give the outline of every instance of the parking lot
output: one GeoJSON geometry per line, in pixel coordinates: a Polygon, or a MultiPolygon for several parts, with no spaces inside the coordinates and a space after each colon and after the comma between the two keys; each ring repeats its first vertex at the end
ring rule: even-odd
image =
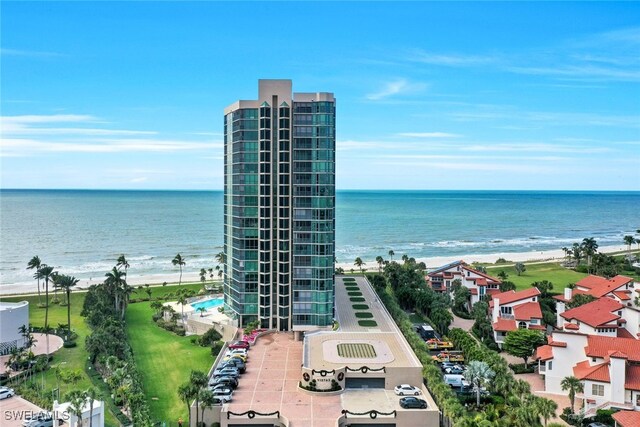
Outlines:
{"type": "Polygon", "coordinates": [[[312,396],[301,391],[297,387],[301,377],[302,355],[302,342],[293,340],[293,333],[275,333],[265,335],[259,338],[249,352],[246,373],[240,376],[238,387],[233,395],[233,399],[228,405],[229,410],[235,412],[242,412],[250,410],[262,412],[270,412],[279,411],[294,425],[313,427],[335,427],[336,420],[341,414],[341,396],[312,396]]]}

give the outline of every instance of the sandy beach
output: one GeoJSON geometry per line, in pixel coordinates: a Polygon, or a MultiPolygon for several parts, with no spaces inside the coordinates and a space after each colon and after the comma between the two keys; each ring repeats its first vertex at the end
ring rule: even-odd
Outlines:
{"type": "MultiPolygon", "coordinates": [[[[446,264],[460,260],[463,260],[470,264],[475,262],[488,263],[494,263],[500,258],[513,262],[529,262],[552,261],[559,261],[564,260],[565,255],[562,249],[554,249],[554,250],[519,252],[480,254],[454,255],[448,256],[421,258],[416,258],[416,262],[424,262],[428,269],[433,269],[446,264]]],[[[598,248],[599,252],[606,253],[618,252],[627,250],[627,246],[616,245],[611,246],[602,246],[598,248]]],[[[369,271],[374,271],[378,269],[378,263],[374,260],[362,259],[365,263],[364,267],[369,271]]],[[[347,271],[351,270],[358,271],[358,268],[352,263],[344,263],[338,262],[335,267],[340,267],[347,271]]],[[[396,253],[393,258],[397,261],[401,261],[402,253],[396,253]]],[[[381,255],[386,261],[390,258],[386,253],[381,255]]]]}
{"type": "MultiPolygon", "coordinates": [[[[487,263],[494,263],[500,258],[513,262],[528,262],[559,261],[565,258],[564,252],[560,249],[553,250],[505,253],[474,254],[421,258],[417,258],[417,262],[424,262],[429,270],[458,260],[463,260],[468,263],[478,262],[487,263]]],[[[127,282],[132,286],[145,285],[160,286],[163,282],[172,283],[178,283],[179,272],[169,274],[140,275],[130,274],[127,282]]],[[[37,285],[35,281],[31,283],[4,284],[0,286],[0,296],[37,293],[37,285]]],[[[95,277],[88,279],[80,279],[78,290],[87,288],[93,284],[97,284],[103,282],[103,277],[95,277]]],[[[599,251],[605,253],[626,251],[626,245],[600,246],[599,251]]],[[[201,281],[198,272],[183,272],[182,283],[201,281]]],[[[375,260],[364,259],[366,270],[371,271],[377,270],[378,266],[375,260]]],[[[335,267],[340,267],[347,271],[359,269],[352,263],[338,263],[335,267]]],[[[401,260],[402,254],[395,253],[394,260],[401,260]]],[[[381,254],[385,259],[389,259],[388,254],[381,254]]]]}

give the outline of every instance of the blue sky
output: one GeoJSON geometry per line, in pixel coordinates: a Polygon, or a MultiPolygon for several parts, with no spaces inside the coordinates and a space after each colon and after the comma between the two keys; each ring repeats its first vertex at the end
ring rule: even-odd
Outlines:
{"type": "Polygon", "coordinates": [[[291,78],[296,92],[331,91],[337,98],[337,188],[342,189],[538,189],[561,190],[640,190],[640,4],[636,2],[610,3],[442,3],[328,2],[320,3],[120,2],[2,2],[1,41],[2,188],[222,189],[222,109],[238,99],[255,99],[258,78],[291,78]]]}

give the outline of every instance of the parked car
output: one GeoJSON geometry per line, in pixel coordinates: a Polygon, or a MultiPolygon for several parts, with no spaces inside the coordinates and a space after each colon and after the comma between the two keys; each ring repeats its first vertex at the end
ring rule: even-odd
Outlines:
{"type": "MultiPolygon", "coordinates": [[[[460,388],[457,392],[458,394],[465,395],[476,395],[477,389],[476,387],[472,387],[471,384],[467,384],[460,387],[460,388]]],[[[486,397],[491,395],[491,394],[486,388],[482,387],[480,389],[480,395],[486,397]]]]}
{"type": "Polygon", "coordinates": [[[226,368],[219,368],[215,370],[213,374],[214,378],[223,377],[231,377],[236,378],[240,376],[239,370],[236,368],[228,367],[224,367],[226,368]]]}
{"type": "Polygon", "coordinates": [[[246,349],[238,348],[234,349],[228,349],[225,354],[226,355],[242,355],[246,357],[248,357],[246,349]]]}
{"type": "Polygon", "coordinates": [[[222,362],[225,362],[233,358],[237,358],[245,362],[247,361],[247,359],[246,355],[238,354],[228,355],[228,354],[223,357],[222,362]]]}
{"type": "Polygon", "coordinates": [[[35,415],[27,420],[23,421],[22,426],[25,427],[54,427],[54,419],[50,414],[40,413],[35,415]]]}
{"type": "Polygon", "coordinates": [[[232,399],[232,392],[230,393],[226,393],[214,392],[214,398],[217,398],[223,401],[223,403],[227,403],[231,401],[232,399]]]}
{"type": "Polygon", "coordinates": [[[220,384],[222,384],[233,389],[234,389],[238,386],[238,382],[237,378],[226,376],[228,377],[220,377],[212,379],[209,383],[209,385],[214,387],[220,384]]]}
{"type": "Polygon", "coordinates": [[[395,394],[398,395],[402,396],[409,395],[414,395],[416,396],[421,394],[421,390],[417,387],[412,386],[408,384],[403,384],[396,386],[394,389],[395,394]]]}
{"type": "Polygon", "coordinates": [[[610,427],[605,424],[599,422],[596,422],[588,424],[588,427],[610,427]]]}
{"type": "Polygon", "coordinates": [[[210,385],[210,390],[214,393],[231,394],[233,391],[233,389],[227,385],[223,384],[218,384],[218,385],[211,387],[210,385]]]}
{"type": "Polygon", "coordinates": [[[0,387],[0,400],[4,399],[9,398],[15,395],[15,391],[13,389],[5,387],[0,387]]]}
{"type": "Polygon", "coordinates": [[[241,374],[246,372],[246,365],[241,359],[237,358],[232,358],[224,362],[220,363],[217,368],[221,368],[228,367],[237,368],[241,374]]]}
{"type": "Polygon", "coordinates": [[[426,409],[428,405],[426,401],[425,400],[414,397],[404,397],[400,399],[400,405],[402,408],[411,409],[426,409]]]}
{"type": "Polygon", "coordinates": [[[213,405],[217,406],[220,405],[227,403],[224,399],[218,397],[214,397],[213,401],[213,405]]]}
{"type": "Polygon", "coordinates": [[[462,366],[456,365],[455,366],[443,369],[446,374],[462,375],[465,371],[465,370],[462,366]]]}
{"type": "Polygon", "coordinates": [[[247,351],[250,347],[250,345],[248,342],[244,341],[235,341],[228,346],[229,349],[247,349],[247,351]]]}
{"type": "Polygon", "coordinates": [[[444,370],[447,368],[450,368],[456,366],[460,366],[464,367],[464,365],[458,363],[452,362],[443,362],[441,365],[441,369],[444,370]]]}

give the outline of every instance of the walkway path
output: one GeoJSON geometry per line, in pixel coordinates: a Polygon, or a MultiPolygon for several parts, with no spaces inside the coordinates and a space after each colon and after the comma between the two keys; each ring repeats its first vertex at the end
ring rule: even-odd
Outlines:
{"type": "MultiPolygon", "coordinates": [[[[47,335],[42,333],[31,333],[36,341],[34,345],[30,350],[36,355],[47,354],[47,335]]],[[[49,334],[49,354],[52,354],[58,350],[63,347],[63,339],[57,335],[49,334]]],[[[3,373],[7,371],[6,363],[9,359],[11,355],[7,355],[3,356],[0,356],[0,373],[3,373]]],[[[12,372],[12,376],[17,373],[12,372]]]]}

